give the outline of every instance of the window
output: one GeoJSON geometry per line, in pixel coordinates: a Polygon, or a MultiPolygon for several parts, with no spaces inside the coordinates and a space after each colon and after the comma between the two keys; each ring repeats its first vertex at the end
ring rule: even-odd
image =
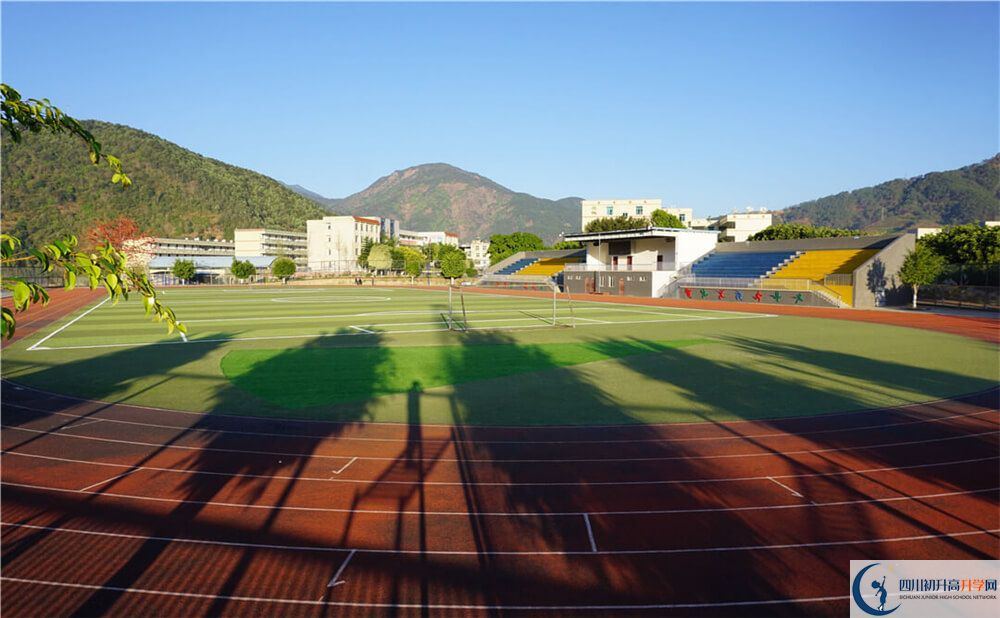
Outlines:
{"type": "Polygon", "coordinates": [[[686,220],[686,215],[682,213],[679,215],[679,219],[681,222],[685,222],[686,220]]]}
{"type": "Polygon", "coordinates": [[[643,206],[637,206],[636,209],[636,215],[642,215],[643,213],[643,206]]]}
{"type": "Polygon", "coordinates": [[[606,209],[606,213],[608,216],[612,216],[614,214],[614,210],[613,206],[608,206],[606,209]]]}

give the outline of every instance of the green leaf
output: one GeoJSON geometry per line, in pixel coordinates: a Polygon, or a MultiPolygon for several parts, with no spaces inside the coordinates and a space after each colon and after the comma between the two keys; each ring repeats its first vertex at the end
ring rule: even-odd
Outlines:
{"type": "Polygon", "coordinates": [[[113,289],[117,289],[119,281],[117,275],[111,273],[106,276],[106,280],[109,285],[113,289]]]}
{"type": "Polygon", "coordinates": [[[19,281],[15,286],[13,290],[13,297],[15,306],[19,311],[25,309],[31,296],[31,291],[28,285],[24,281],[19,281]]]}
{"type": "Polygon", "coordinates": [[[77,276],[73,271],[67,269],[65,272],[65,289],[70,290],[75,288],[77,276]]]}

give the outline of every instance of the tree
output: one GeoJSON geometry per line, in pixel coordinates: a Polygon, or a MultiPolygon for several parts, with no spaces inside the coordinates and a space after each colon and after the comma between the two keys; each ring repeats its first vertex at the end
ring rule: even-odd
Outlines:
{"type": "Polygon", "coordinates": [[[632,217],[626,214],[623,214],[617,217],[608,217],[592,220],[585,227],[585,232],[597,232],[642,229],[650,226],[649,220],[643,217],[632,217]]]}
{"type": "Polygon", "coordinates": [[[360,268],[369,268],[368,260],[371,249],[376,243],[370,238],[366,238],[363,242],[362,247],[357,260],[357,263],[360,268]]]}
{"type": "Polygon", "coordinates": [[[662,209],[655,209],[650,216],[650,222],[655,227],[672,228],[683,229],[686,227],[679,217],[673,214],[669,213],[662,209]]]}
{"type": "MultiPolygon", "coordinates": [[[[131,292],[143,295],[145,313],[166,324],[169,334],[175,329],[186,332],[186,327],[178,322],[173,311],[158,300],[156,291],[146,275],[128,267],[125,255],[107,241],[90,252],[77,251],[77,237],[71,235],[36,248],[25,248],[17,236],[4,233],[0,235],[0,269],[5,270],[15,266],[36,268],[43,273],[62,271],[66,289],[74,289],[78,277],[85,276],[91,289],[103,284],[114,303],[127,298],[131,292]]],[[[15,144],[20,142],[24,131],[35,133],[45,131],[56,134],[69,133],[78,137],[87,145],[91,162],[96,165],[103,159],[113,170],[112,183],[128,187],[132,182],[122,169],[120,159],[102,152],[101,146],[79,122],[52,105],[47,99],[22,99],[19,93],[7,84],[0,84],[0,124],[15,144]]],[[[1,307],[0,336],[7,339],[13,336],[16,328],[16,313],[23,312],[34,304],[48,305],[49,296],[45,288],[19,277],[4,275],[0,278],[0,287],[12,292],[13,308],[1,307]]]]}
{"type": "Polygon", "coordinates": [[[279,257],[272,263],[271,268],[272,275],[283,280],[282,281],[287,283],[287,279],[295,274],[296,270],[296,264],[291,258],[283,257],[279,257]]]}
{"type": "Polygon", "coordinates": [[[425,256],[421,251],[411,247],[404,247],[399,247],[399,251],[402,256],[403,271],[411,277],[411,283],[416,276],[420,275],[423,270],[426,260],[425,256]]]}
{"type": "Polygon", "coordinates": [[[913,309],[917,307],[918,288],[922,285],[928,285],[933,283],[944,269],[945,263],[944,259],[927,246],[917,244],[916,249],[908,253],[899,272],[900,278],[904,283],[913,287],[913,309]]]}
{"type": "Polygon", "coordinates": [[[256,275],[256,267],[249,261],[241,261],[234,258],[231,266],[230,271],[234,277],[242,281],[256,275]]]}
{"type": "Polygon", "coordinates": [[[579,249],[583,247],[579,242],[575,241],[557,241],[552,247],[552,249],[557,250],[570,250],[579,249]]]}
{"type": "Polygon", "coordinates": [[[970,224],[945,227],[941,232],[921,238],[919,243],[925,245],[944,258],[947,264],[973,265],[986,267],[997,264],[1000,260],[1000,227],[990,227],[983,225],[970,224]]]}
{"type": "Polygon", "coordinates": [[[866,232],[855,230],[824,227],[816,227],[804,224],[784,223],[772,225],[749,237],[748,241],[785,240],[830,237],[841,237],[864,236],[866,232]]]}
{"type": "Polygon", "coordinates": [[[376,271],[386,271],[392,267],[392,259],[391,250],[387,245],[381,244],[376,244],[371,249],[368,258],[368,267],[376,271]]]}
{"type": "Polygon", "coordinates": [[[478,271],[473,265],[469,264],[466,269],[465,276],[470,278],[474,278],[478,276],[478,271]]]}
{"type": "Polygon", "coordinates": [[[454,284],[454,279],[463,275],[466,270],[466,257],[464,253],[459,250],[445,253],[440,260],[440,266],[442,275],[451,279],[451,283],[454,284]]]}
{"type": "Polygon", "coordinates": [[[490,237],[490,246],[488,250],[492,264],[496,264],[510,256],[522,251],[531,251],[542,250],[544,246],[543,240],[534,234],[523,232],[516,232],[507,235],[501,234],[495,234],[490,237]]]}
{"type": "Polygon", "coordinates": [[[171,270],[172,274],[178,279],[182,281],[189,281],[194,279],[196,271],[194,261],[178,259],[174,263],[171,270]]]}

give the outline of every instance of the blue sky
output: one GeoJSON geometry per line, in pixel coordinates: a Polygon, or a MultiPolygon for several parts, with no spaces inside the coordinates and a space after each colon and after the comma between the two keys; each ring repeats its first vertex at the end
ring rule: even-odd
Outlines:
{"type": "Polygon", "coordinates": [[[2,3],[2,79],[28,96],[46,97],[77,118],[97,118],[146,130],[197,152],[335,197],[352,194],[393,170],[428,162],[446,162],[485,175],[512,189],[544,197],[652,197],[708,215],[748,206],[775,208],[885,180],[963,166],[993,156],[999,149],[1000,14],[997,3],[557,4],[242,4],[2,3]]]}

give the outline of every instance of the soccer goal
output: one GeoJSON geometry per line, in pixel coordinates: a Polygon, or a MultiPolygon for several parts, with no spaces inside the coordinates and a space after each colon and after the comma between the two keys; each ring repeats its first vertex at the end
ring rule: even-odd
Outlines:
{"type": "Polygon", "coordinates": [[[574,328],[573,303],[571,294],[560,292],[558,284],[547,285],[546,295],[518,296],[487,293],[473,288],[458,286],[449,286],[447,311],[441,315],[449,330],[464,332],[482,330],[504,330],[534,328],[574,328]]]}

